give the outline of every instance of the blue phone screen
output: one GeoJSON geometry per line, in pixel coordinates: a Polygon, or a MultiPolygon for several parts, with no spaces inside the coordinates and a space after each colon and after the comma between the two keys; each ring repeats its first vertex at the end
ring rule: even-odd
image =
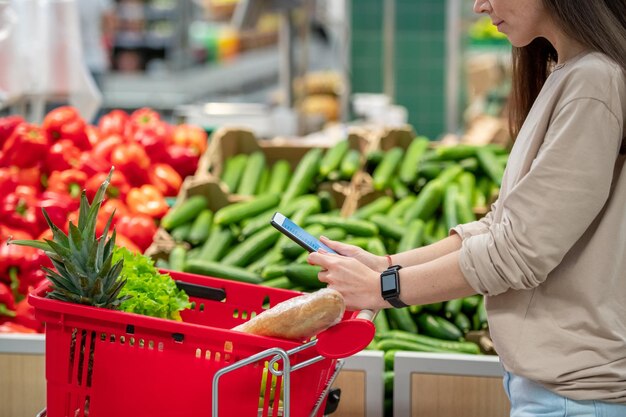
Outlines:
{"type": "Polygon", "coordinates": [[[316,238],[307,232],[288,218],[286,216],[281,226],[295,236],[310,247],[315,251],[321,248],[325,250],[330,253],[337,253],[326,245],[325,245],[316,238]]]}

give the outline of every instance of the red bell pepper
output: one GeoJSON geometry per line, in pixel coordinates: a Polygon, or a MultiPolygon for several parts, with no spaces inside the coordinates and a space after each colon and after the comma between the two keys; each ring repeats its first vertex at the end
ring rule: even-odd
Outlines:
{"type": "Polygon", "coordinates": [[[157,227],[153,218],[144,214],[135,214],[131,215],[121,216],[118,221],[116,227],[117,232],[127,237],[135,243],[143,253],[151,244],[154,236],[157,230],[157,227]]]}
{"type": "Polygon", "coordinates": [[[92,125],[87,124],[85,130],[88,139],[89,145],[89,149],[93,148],[93,146],[97,144],[101,140],[101,136],[99,131],[97,127],[92,125]]]}
{"type": "Polygon", "coordinates": [[[8,194],[14,191],[19,184],[18,175],[18,171],[17,167],[4,167],[0,169],[0,196],[8,194]]]}
{"type": "Polygon", "coordinates": [[[159,122],[161,123],[155,123],[145,127],[142,126],[135,131],[133,138],[137,143],[141,144],[144,148],[151,161],[156,162],[163,161],[166,157],[166,147],[171,140],[172,132],[171,127],[165,123],[159,122]]]}
{"type": "Polygon", "coordinates": [[[150,160],[143,146],[137,143],[130,142],[130,143],[123,145],[118,145],[113,151],[111,157],[111,163],[125,175],[129,183],[134,186],[139,186],[147,182],[147,171],[150,165],[150,160]]]}
{"type": "Polygon", "coordinates": [[[80,165],[80,159],[82,152],[73,142],[67,139],[62,139],[51,145],[46,158],[46,169],[48,173],[55,171],[63,171],[72,168],[78,168],[80,165]]]}
{"type": "Polygon", "coordinates": [[[39,230],[36,214],[37,191],[34,187],[19,185],[14,192],[10,193],[0,200],[0,222],[10,225],[14,228],[22,229],[33,235],[37,234],[39,230]]]}
{"type": "MultiPolygon", "coordinates": [[[[125,199],[128,192],[131,188],[124,174],[117,169],[113,171],[111,180],[106,192],[106,197],[112,199],[119,198],[123,200],[125,199]]],[[[87,181],[85,187],[86,191],[86,195],[90,201],[92,201],[98,189],[107,177],[108,174],[104,172],[97,173],[87,181]]]]}
{"type": "Polygon", "coordinates": [[[2,148],[6,140],[10,137],[17,126],[21,124],[27,122],[21,116],[17,115],[11,115],[1,118],[0,119],[0,149],[2,148]]]}
{"type": "Polygon", "coordinates": [[[197,154],[201,154],[204,153],[207,147],[207,141],[208,137],[206,131],[198,126],[186,124],[182,124],[174,127],[173,138],[173,144],[184,146],[188,148],[194,149],[197,154]]]}
{"type": "MultiPolygon", "coordinates": [[[[46,279],[46,272],[40,268],[36,268],[21,273],[19,277],[19,286],[18,290],[21,295],[26,296],[34,289],[43,283],[46,279]]],[[[21,300],[18,304],[18,309],[21,302],[21,300]]]]}
{"type": "Polygon", "coordinates": [[[67,221],[67,217],[69,213],[76,210],[79,204],[79,200],[64,192],[48,191],[44,191],[36,204],[37,209],[36,212],[40,230],[46,229],[49,227],[46,221],[42,210],[45,209],[52,223],[62,229],[67,221]]]}
{"type": "Polygon", "coordinates": [[[148,175],[150,183],[157,187],[164,196],[176,196],[182,184],[182,179],[178,172],[168,164],[158,163],[159,164],[154,164],[149,168],[148,175]]]}
{"type": "Polygon", "coordinates": [[[40,167],[35,167],[24,169],[18,169],[14,167],[19,185],[29,186],[38,191],[42,190],[42,176],[40,167]]]}
{"type": "Polygon", "coordinates": [[[102,205],[98,213],[96,225],[96,230],[98,235],[102,234],[107,223],[112,214],[113,218],[111,224],[111,229],[116,226],[120,218],[129,214],[130,213],[128,208],[123,200],[117,198],[113,198],[105,201],[102,205]]]}
{"type": "Polygon", "coordinates": [[[77,169],[70,169],[62,171],[53,171],[48,180],[48,186],[47,190],[59,193],[64,193],[69,194],[72,198],[77,199],[79,198],[81,193],[85,186],[88,178],[86,173],[77,169]]]}
{"type": "Polygon", "coordinates": [[[28,327],[12,322],[7,322],[0,325],[0,334],[15,333],[23,333],[28,334],[33,333],[31,334],[37,333],[37,331],[28,327]]]}
{"type": "Polygon", "coordinates": [[[126,132],[127,126],[130,120],[129,114],[122,110],[112,110],[112,111],[100,117],[98,125],[101,138],[105,140],[112,135],[118,135],[123,136],[126,132]]]}
{"type": "Polygon", "coordinates": [[[4,316],[7,317],[16,317],[15,309],[16,309],[14,296],[10,288],[5,284],[0,282],[0,317],[4,316]]]}
{"type": "MultiPolygon", "coordinates": [[[[141,249],[129,238],[120,233],[116,233],[116,246],[123,247],[134,253],[142,253],[141,249]]],[[[109,233],[110,237],[111,233],[109,233]]]]}
{"type": "Polygon", "coordinates": [[[16,313],[14,323],[34,330],[40,333],[44,332],[44,326],[42,322],[35,317],[35,308],[28,303],[28,298],[25,298],[16,305],[16,313]]]}
{"type": "Polygon", "coordinates": [[[144,214],[156,219],[159,219],[165,215],[169,209],[169,208],[165,199],[161,192],[154,186],[149,184],[146,184],[140,187],[131,189],[128,194],[126,200],[127,205],[132,213],[140,214],[144,214]]]}
{"type": "Polygon", "coordinates": [[[194,149],[191,149],[181,145],[174,144],[167,147],[166,151],[167,153],[167,158],[165,162],[174,168],[182,178],[195,174],[200,156],[194,149]]]}
{"type": "Polygon", "coordinates": [[[36,125],[26,123],[22,123],[16,127],[10,137],[4,143],[2,150],[2,155],[0,158],[0,166],[8,166],[13,165],[22,168],[30,168],[37,165],[44,160],[49,148],[49,143],[48,139],[42,130],[36,125]]]}
{"type": "Polygon", "coordinates": [[[76,109],[70,106],[63,106],[55,109],[48,113],[43,120],[42,127],[48,136],[51,142],[55,142],[63,139],[67,139],[73,142],[79,149],[84,150],[90,149],[91,145],[88,138],[86,130],[87,125],[76,109]]]}
{"type": "Polygon", "coordinates": [[[106,161],[111,162],[111,155],[113,151],[117,146],[125,143],[125,142],[122,136],[117,134],[112,134],[105,138],[95,145],[92,150],[92,154],[96,157],[106,161]]]}
{"type": "Polygon", "coordinates": [[[161,123],[161,118],[159,113],[149,108],[140,108],[131,113],[130,117],[131,129],[131,135],[138,129],[147,127],[155,125],[161,123]]]}
{"type": "Polygon", "coordinates": [[[21,285],[20,279],[32,270],[39,269],[43,266],[51,266],[51,262],[43,250],[30,247],[25,247],[14,245],[9,245],[4,241],[0,243],[0,280],[9,286],[16,300],[21,300],[24,295],[19,290],[21,285]]]}

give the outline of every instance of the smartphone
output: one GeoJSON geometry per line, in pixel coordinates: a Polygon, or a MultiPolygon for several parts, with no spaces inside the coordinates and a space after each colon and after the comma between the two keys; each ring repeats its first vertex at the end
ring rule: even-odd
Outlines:
{"type": "Polygon", "coordinates": [[[284,215],[278,212],[277,212],[271,217],[270,224],[309,252],[314,252],[321,248],[330,253],[336,253],[335,251],[328,247],[284,215]]]}

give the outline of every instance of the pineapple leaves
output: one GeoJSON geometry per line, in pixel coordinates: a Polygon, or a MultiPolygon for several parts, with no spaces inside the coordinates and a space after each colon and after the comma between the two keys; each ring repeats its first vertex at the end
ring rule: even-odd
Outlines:
{"type": "Polygon", "coordinates": [[[51,252],[51,250],[50,246],[46,243],[41,241],[33,240],[12,240],[9,238],[7,242],[7,244],[16,244],[14,245],[33,247],[39,249],[41,249],[47,252],[51,252]]]}

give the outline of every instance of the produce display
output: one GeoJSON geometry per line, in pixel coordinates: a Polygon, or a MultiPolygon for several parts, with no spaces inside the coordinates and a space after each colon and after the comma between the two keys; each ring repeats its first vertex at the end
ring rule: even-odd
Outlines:
{"type": "Polygon", "coordinates": [[[207,147],[207,134],[198,127],[186,125],[173,126],[163,121],[155,111],[145,108],[129,114],[118,109],[102,116],[97,126],[87,124],[73,107],[63,106],[48,112],[40,126],[28,123],[20,116],[0,117],[0,295],[0,322],[8,321],[41,331],[41,326],[34,318],[25,298],[31,288],[36,287],[45,277],[40,265],[53,266],[40,249],[5,245],[7,239],[51,239],[53,235],[41,210],[45,208],[51,221],[65,233],[69,232],[69,223],[78,219],[81,190],[85,190],[88,198],[93,199],[112,166],[116,167],[96,222],[97,233],[103,233],[108,217],[114,213],[112,224],[117,229],[117,243],[134,252],[142,252],[151,244],[160,219],[170,209],[165,198],[177,196],[183,178],[194,173],[200,157],[207,147]]]}

